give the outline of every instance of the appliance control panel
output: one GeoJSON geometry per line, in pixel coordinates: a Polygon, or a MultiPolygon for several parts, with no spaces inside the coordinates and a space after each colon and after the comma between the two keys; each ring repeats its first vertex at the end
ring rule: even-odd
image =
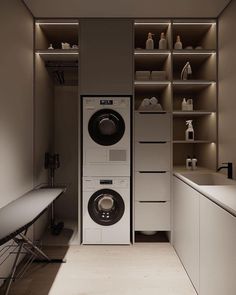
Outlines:
{"type": "Polygon", "coordinates": [[[130,103],[130,97],[84,97],[84,106],[86,109],[90,109],[97,108],[98,106],[101,108],[108,108],[114,106],[122,108],[126,108],[130,103]]]}
{"type": "Polygon", "coordinates": [[[100,177],[102,178],[96,177],[84,177],[83,180],[83,189],[99,188],[128,188],[129,186],[130,178],[128,177],[122,178],[124,177],[111,177],[113,178],[105,177],[100,177]]]}

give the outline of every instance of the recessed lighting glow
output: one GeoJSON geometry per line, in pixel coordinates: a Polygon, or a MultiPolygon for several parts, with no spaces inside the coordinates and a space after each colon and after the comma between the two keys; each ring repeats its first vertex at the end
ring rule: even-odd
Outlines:
{"type": "Polygon", "coordinates": [[[134,54],[137,55],[170,55],[170,52],[141,52],[135,51],[134,54]]]}
{"type": "Polygon", "coordinates": [[[134,84],[137,85],[168,85],[171,83],[168,81],[135,81],[134,84]]]}
{"type": "Polygon", "coordinates": [[[41,55],[78,55],[78,52],[36,52],[36,54],[41,55]]]}
{"type": "Polygon", "coordinates": [[[213,55],[217,53],[213,51],[211,52],[191,52],[185,51],[187,52],[173,52],[173,55],[213,55]]]}
{"type": "Polygon", "coordinates": [[[77,25],[80,23],[76,22],[36,22],[36,25],[77,25]]]}
{"type": "Polygon", "coordinates": [[[217,83],[214,81],[194,81],[189,80],[185,81],[173,81],[173,84],[178,85],[211,85],[217,83]]]}
{"type": "Polygon", "coordinates": [[[216,25],[216,22],[174,22],[173,25],[216,25]]]}
{"type": "Polygon", "coordinates": [[[138,25],[170,25],[170,22],[136,22],[133,24],[138,25]]]}

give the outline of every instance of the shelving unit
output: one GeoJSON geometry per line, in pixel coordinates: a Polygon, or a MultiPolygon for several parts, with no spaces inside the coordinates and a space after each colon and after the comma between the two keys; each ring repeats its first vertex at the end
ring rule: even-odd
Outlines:
{"type": "Polygon", "coordinates": [[[37,20],[35,26],[35,46],[36,50],[43,50],[48,49],[51,43],[54,49],[62,49],[61,43],[64,42],[70,43],[71,47],[74,45],[78,45],[79,42],[78,37],[78,29],[79,23],[77,19],[73,20],[37,20]]]}
{"type": "MultiPolygon", "coordinates": [[[[164,111],[167,111],[172,119],[172,124],[169,126],[172,137],[170,141],[172,153],[170,152],[169,156],[172,160],[170,172],[174,166],[185,166],[185,161],[188,156],[197,158],[199,167],[216,169],[217,135],[217,27],[216,20],[187,19],[181,20],[170,19],[172,20],[141,20],[135,21],[134,28],[135,33],[134,48],[134,72],[135,114],[145,110],[140,108],[143,99],[146,98],[156,97],[162,106],[164,111]],[[136,77],[136,71],[165,71],[165,81],[153,81],[150,79],[139,81],[136,77]],[[194,141],[185,141],[186,120],[193,120],[194,135],[195,135],[194,141]],[[191,64],[192,74],[187,80],[181,80],[181,72],[184,66],[188,62],[191,64]],[[168,46],[166,50],[158,50],[158,43],[161,32],[165,32],[168,46]],[[154,50],[145,50],[145,43],[149,32],[154,33],[154,50]],[[183,98],[193,100],[193,111],[182,111],[182,104],[183,98]],[[179,35],[183,45],[183,49],[174,49],[175,39],[179,35]]],[[[158,136],[160,126],[154,125],[154,117],[152,122],[147,121],[150,126],[155,130],[158,136]]],[[[153,157],[154,163],[159,156],[155,153],[153,157]]],[[[138,207],[134,214],[142,214],[138,207]]],[[[156,165],[156,170],[159,169],[157,160],[156,165]]],[[[166,127],[162,122],[162,128],[166,127]]],[[[148,134],[149,126],[146,126],[148,134]]],[[[135,173],[135,184],[137,176],[135,173]]],[[[152,110],[147,110],[147,114],[152,110]]],[[[135,162],[133,166],[138,166],[135,162]]],[[[143,184],[145,188],[145,182],[143,184]]]]}
{"type": "MultiPolygon", "coordinates": [[[[170,19],[172,20],[139,20],[135,22],[134,28],[135,30],[134,71],[154,71],[152,70],[166,71],[166,81],[154,81],[148,80],[144,81],[134,80],[135,104],[135,109],[138,110],[144,98],[157,97],[164,109],[172,113],[173,121],[173,165],[185,165],[185,160],[180,157],[182,162],[180,164],[178,158],[181,151],[185,155],[185,150],[189,150],[189,146],[194,146],[194,154],[202,158],[202,166],[209,168],[215,168],[216,164],[216,144],[214,150],[211,144],[217,142],[216,126],[217,120],[217,25],[215,20],[203,20],[199,19],[181,20],[170,19]],[[186,128],[185,121],[192,119],[195,132],[195,141],[188,145],[184,140],[185,132],[186,128]],[[181,80],[181,71],[188,60],[192,69],[192,74],[188,80],[181,80]],[[166,33],[168,48],[167,50],[158,50],[158,43],[160,34],[162,31],[166,33]],[[144,50],[148,32],[154,33],[154,50],[144,50]],[[183,98],[189,99],[193,99],[193,111],[182,111],[181,106],[183,98]],[[178,50],[174,49],[174,45],[177,35],[179,35],[183,45],[183,49],[178,50]],[[213,160],[210,165],[208,159],[210,156],[213,160]],[[210,154],[204,158],[200,154],[206,155],[210,154]]],[[[194,156],[192,151],[189,156],[194,156]]]]}
{"type": "Polygon", "coordinates": [[[172,42],[171,37],[171,21],[167,20],[165,22],[153,20],[148,22],[144,21],[135,22],[134,74],[135,74],[134,88],[135,96],[135,127],[134,125],[135,135],[134,166],[135,167],[134,186],[134,197],[135,217],[134,228],[136,233],[135,238],[139,231],[158,231],[165,232],[170,230],[170,173],[172,165],[171,160],[171,139],[172,85],[172,61],[171,46],[172,42]],[[151,109],[143,109],[141,105],[143,98],[157,97],[159,103],[162,107],[162,111],[156,111],[155,108],[151,109]],[[160,75],[158,79],[138,80],[137,71],[150,71],[150,75],[154,71],[158,71],[160,75]],[[154,33],[154,50],[144,50],[148,32],[154,33]],[[162,32],[165,33],[167,41],[167,50],[158,50],[159,39],[162,32]],[[144,193],[151,184],[153,190],[149,193],[144,193]],[[164,73],[164,77],[160,76],[164,73]]]}
{"type": "Polygon", "coordinates": [[[187,156],[193,157],[194,156],[198,158],[198,164],[203,167],[215,169],[216,165],[216,149],[217,135],[216,131],[217,117],[217,45],[216,31],[217,27],[214,20],[205,21],[199,20],[191,20],[177,21],[173,20],[172,28],[173,38],[173,48],[177,35],[180,35],[183,46],[183,50],[177,50],[173,49],[172,53],[173,59],[173,84],[172,82],[173,91],[173,165],[184,165],[187,156]],[[192,119],[195,135],[195,142],[186,142],[184,139],[186,127],[185,121],[192,119]],[[188,60],[192,69],[192,74],[188,80],[180,80],[181,70],[188,60]],[[185,112],[181,111],[181,105],[183,98],[191,98],[193,101],[193,112],[185,112]]]}
{"type": "Polygon", "coordinates": [[[43,62],[48,71],[52,78],[54,84],[61,85],[78,85],[78,68],[79,52],[78,45],[79,41],[78,38],[79,34],[78,31],[79,25],[78,20],[37,20],[35,26],[35,44],[36,64],[43,62]],[[70,44],[70,48],[66,49],[62,49],[62,43],[66,43],[65,42],[70,44]],[[53,49],[48,49],[52,45],[53,49]],[[71,48],[75,46],[78,48],[71,48]]]}

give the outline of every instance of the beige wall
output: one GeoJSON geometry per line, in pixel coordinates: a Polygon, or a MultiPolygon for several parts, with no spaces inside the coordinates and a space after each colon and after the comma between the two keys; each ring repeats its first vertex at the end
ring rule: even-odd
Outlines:
{"type": "Polygon", "coordinates": [[[1,0],[0,19],[1,19],[0,34],[1,38],[0,47],[0,115],[0,158],[1,156],[0,175],[1,182],[0,189],[0,208],[17,198],[32,188],[33,184],[33,21],[32,17],[21,2],[17,0],[7,1],[9,0],[1,0]]]}
{"type": "MultiPolygon", "coordinates": [[[[0,45],[0,208],[19,197],[28,191],[33,188],[33,19],[20,0],[1,0],[0,17],[1,22],[0,29],[0,34],[1,38],[0,45]]],[[[0,266],[0,276],[7,275],[11,265],[13,256],[0,266]]],[[[0,262],[5,258],[1,257],[0,262]]]]}
{"type": "Polygon", "coordinates": [[[235,130],[236,120],[236,70],[236,40],[234,30],[236,26],[236,1],[234,0],[231,3],[219,18],[219,165],[223,162],[233,162],[234,166],[234,177],[236,180],[236,134],[235,130]]]}

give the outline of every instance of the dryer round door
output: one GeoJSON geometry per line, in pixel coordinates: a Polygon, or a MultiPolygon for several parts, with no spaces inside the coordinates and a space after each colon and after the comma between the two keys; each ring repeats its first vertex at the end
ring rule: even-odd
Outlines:
{"type": "Polygon", "coordinates": [[[95,142],[101,145],[105,146],[109,146],[114,144],[120,141],[120,140],[123,136],[125,131],[125,123],[121,115],[117,112],[111,109],[103,109],[94,113],[90,119],[88,125],[88,130],[91,137],[95,142]]]}
{"type": "Polygon", "coordinates": [[[116,191],[109,189],[101,189],[94,193],[90,198],[88,204],[88,211],[90,216],[93,220],[95,222],[98,224],[106,226],[112,225],[118,222],[122,217],[124,213],[125,209],[125,205],[123,200],[121,196],[116,191]]]}

